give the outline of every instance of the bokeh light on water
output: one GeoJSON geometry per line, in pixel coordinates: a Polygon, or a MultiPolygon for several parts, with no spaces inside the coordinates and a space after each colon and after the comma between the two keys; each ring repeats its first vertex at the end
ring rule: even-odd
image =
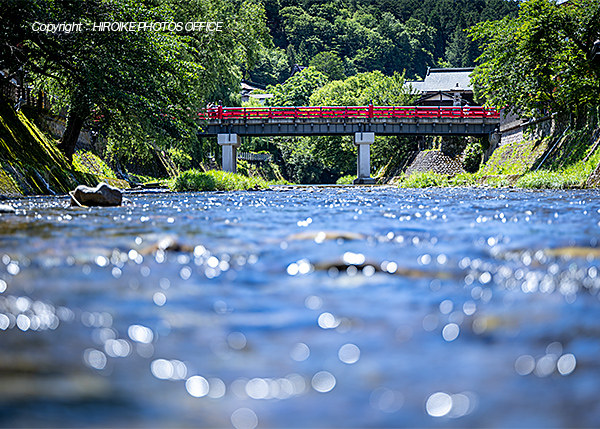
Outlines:
{"type": "Polygon", "coordinates": [[[258,427],[595,427],[600,420],[597,398],[600,392],[599,275],[600,204],[597,191],[528,191],[471,189],[403,190],[388,188],[280,188],[273,191],[183,194],[129,194],[133,207],[72,209],[65,198],[28,198],[11,201],[18,213],[0,218],[0,427],[116,426],[253,428],[258,427]]]}

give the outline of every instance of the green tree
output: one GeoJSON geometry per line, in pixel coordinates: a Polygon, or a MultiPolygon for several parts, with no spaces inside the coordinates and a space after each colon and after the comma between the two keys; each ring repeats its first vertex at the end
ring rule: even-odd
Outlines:
{"type": "Polygon", "coordinates": [[[69,156],[73,153],[79,132],[86,121],[101,117],[105,131],[118,138],[121,129],[131,129],[122,137],[168,141],[173,138],[195,139],[195,111],[218,96],[237,90],[242,66],[250,67],[256,61],[260,47],[270,41],[264,22],[264,8],[252,0],[199,0],[187,3],[163,0],[138,2],[131,0],[86,0],[71,2],[55,0],[4,0],[5,7],[0,16],[0,32],[9,32],[16,27],[18,36],[8,39],[13,46],[3,48],[14,52],[8,62],[10,66],[27,70],[36,86],[55,97],[58,103],[68,107],[67,127],[59,147],[69,156]],[[225,21],[223,32],[189,31],[90,31],[94,24],[101,22],[190,22],[195,21],[225,21]],[[84,31],[46,33],[34,31],[33,22],[51,23],[82,22],[84,31]]]}
{"type": "Polygon", "coordinates": [[[288,43],[294,46],[297,57],[296,61],[306,66],[312,57],[324,50],[330,50],[334,31],[332,23],[322,17],[312,15],[299,6],[284,7],[280,12],[282,18],[284,31],[287,37],[288,43]]]}
{"type": "Polygon", "coordinates": [[[470,67],[474,64],[476,59],[480,54],[477,44],[473,42],[471,38],[468,35],[465,29],[458,27],[452,34],[446,50],[446,57],[451,67],[470,67]]]}
{"type": "Polygon", "coordinates": [[[594,42],[600,38],[600,3],[596,0],[573,0],[561,6],[546,0],[528,0],[523,2],[517,18],[506,17],[502,20],[478,24],[470,30],[471,37],[483,46],[483,53],[478,60],[479,64],[472,76],[480,97],[486,100],[488,105],[506,106],[511,110],[520,112],[526,116],[535,117],[550,113],[582,115],[590,106],[597,106],[600,92],[600,65],[592,60],[594,42]]]}
{"type": "MultiPolygon", "coordinates": [[[[375,0],[381,13],[390,12],[401,22],[405,23],[411,18],[417,19],[429,27],[436,29],[434,36],[434,47],[431,51],[435,58],[440,58],[444,59],[454,33],[482,21],[497,20],[509,15],[516,15],[520,2],[511,0],[384,0],[375,0]]],[[[472,62],[467,66],[474,66],[472,62]]]]}
{"type": "Polygon", "coordinates": [[[416,94],[406,85],[406,81],[403,74],[397,73],[391,76],[385,76],[381,71],[374,71],[369,73],[360,73],[355,76],[352,76],[342,81],[333,81],[315,91],[310,100],[311,105],[367,106],[371,102],[376,105],[409,105],[413,104],[416,98],[416,94]]]}
{"type": "Polygon", "coordinates": [[[344,63],[335,52],[326,51],[328,52],[320,52],[310,60],[309,66],[321,72],[327,76],[329,80],[340,80],[345,78],[344,67],[344,63]]]}
{"type": "Polygon", "coordinates": [[[251,81],[267,86],[268,85],[276,85],[285,81],[290,76],[291,68],[288,62],[288,57],[285,50],[279,48],[265,49],[260,52],[257,63],[254,68],[248,71],[251,81]]]}
{"type": "Polygon", "coordinates": [[[289,78],[285,83],[268,87],[266,90],[274,95],[269,101],[269,105],[274,106],[304,106],[309,105],[309,99],[313,92],[327,83],[327,76],[311,67],[309,67],[289,78]]]}

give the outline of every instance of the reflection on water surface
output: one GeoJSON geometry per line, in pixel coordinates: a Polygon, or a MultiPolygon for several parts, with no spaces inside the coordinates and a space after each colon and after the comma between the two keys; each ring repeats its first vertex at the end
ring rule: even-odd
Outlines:
{"type": "Polygon", "coordinates": [[[463,427],[596,426],[600,418],[598,403],[600,336],[599,272],[600,205],[597,191],[541,192],[467,189],[409,190],[366,188],[283,188],[261,192],[177,194],[131,194],[132,207],[78,209],[66,208],[67,198],[31,198],[12,201],[18,214],[0,216],[0,421],[3,426],[184,426],[249,428],[260,427],[357,427],[440,426],[463,427]]]}

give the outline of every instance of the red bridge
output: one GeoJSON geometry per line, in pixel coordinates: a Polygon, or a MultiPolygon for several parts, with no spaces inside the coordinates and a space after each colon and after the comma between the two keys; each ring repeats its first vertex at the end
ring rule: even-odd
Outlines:
{"type": "Polygon", "coordinates": [[[379,106],[370,105],[366,106],[307,106],[297,107],[293,106],[271,107],[228,107],[218,106],[212,107],[201,113],[200,118],[211,121],[219,120],[278,119],[378,119],[384,118],[389,119],[418,118],[500,118],[500,114],[496,109],[481,107],[427,106],[379,106]]]}
{"type": "Polygon", "coordinates": [[[218,136],[218,141],[223,149],[223,170],[228,171],[236,171],[236,148],[240,146],[242,136],[285,136],[352,135],[358,148],[357,173],[357,183],[370,183],[370,146],[374,141],[374,135],[460,135],[488,136],[498,128],[500,121],[500,114],[496,109],[477,106],[369,106],[316,106],[248,107],[234,107],[214,106],[199,113],[201,136],[218,136]]]}

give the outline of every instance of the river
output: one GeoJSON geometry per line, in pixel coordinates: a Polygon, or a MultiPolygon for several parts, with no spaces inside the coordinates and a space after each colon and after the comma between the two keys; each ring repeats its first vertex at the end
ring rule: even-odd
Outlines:
{"type": "Polygon", "coordinates": [[[4,427],[233,427],[240,429],[266,427],[596,427],[600,421],[600,331],[599,272],[600,205],[598,191],[529,191],[505,189],[449,189],[407,190],[382,187],[280,188],[262,192],[127,194],[133,205],[113,208],[69,208],[66,197],[34,197],[8,201],[18,213],[0,216],[0,425],[4,427]]]}

